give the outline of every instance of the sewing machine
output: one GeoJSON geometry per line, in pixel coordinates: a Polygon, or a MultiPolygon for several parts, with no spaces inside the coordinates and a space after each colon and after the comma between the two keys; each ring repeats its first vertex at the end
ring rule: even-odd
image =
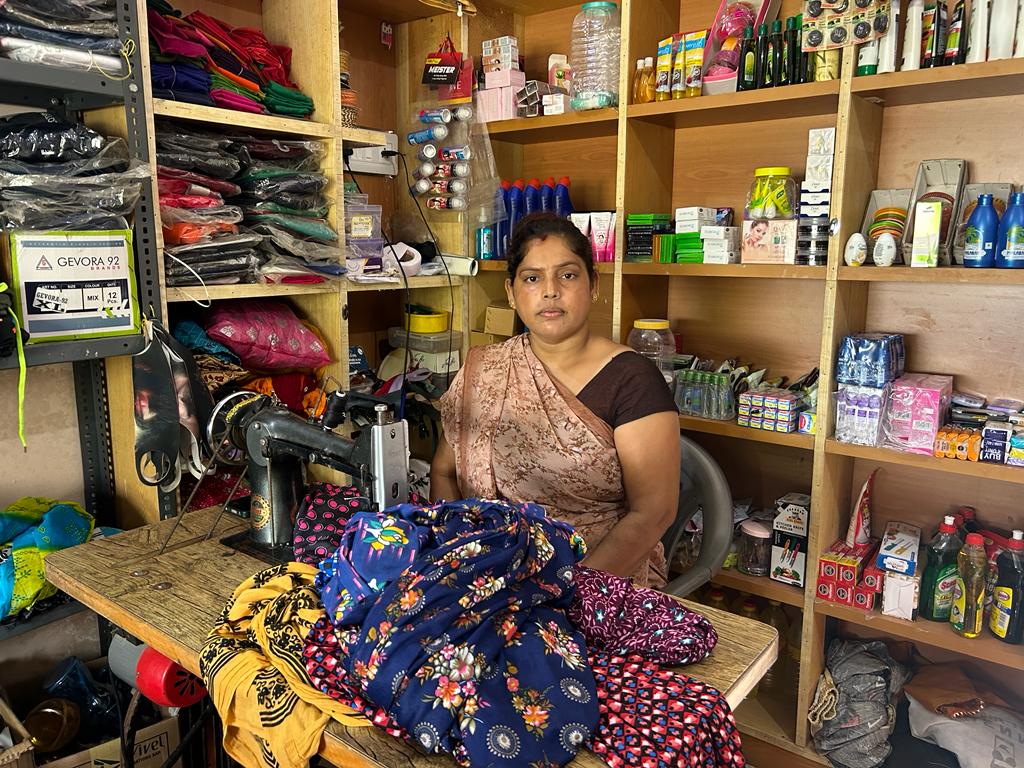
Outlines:
{"type": "MultiPolygon", "coordinates": [[[[408,427],[406,421],[394,419],[399,402],[393,398],[378,398],[339,390],[328,394],[320,418],[304,420],[268,396],[236,393],[216,404],[209,429],[212,437],[221,428],[218,452],[235,464],[245,463],[251,494],[248,503],[249,530],[223,539],[224,544],[271,562],[290,560],[293,546],[292,530],[295,517],[305,493],[305,465],[315,464],[346,473],[375,508],[382,509],[408,500],[410,484],[408,427]],[[369,421],[354,440],[332,431],[358,414],[369,421]]],[[[245,515],[245,503],[228,505],[230,510],[245,515]]]]}

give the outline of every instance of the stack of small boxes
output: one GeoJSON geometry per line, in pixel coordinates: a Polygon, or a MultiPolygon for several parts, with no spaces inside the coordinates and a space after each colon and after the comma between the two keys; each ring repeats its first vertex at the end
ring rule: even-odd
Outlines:
{"type": "Polygon", "coordinates": [[[672,234],[672,227],[669,214],[649,213],[645,214],[636,213],[627,215],[626,224],[626,248],[624,257],[627,262],[660,262],[663,257],[663,252],[674,240],[662,236],[672,234]],[[656,236],[659,250],[655,251],[655,240],[656,236]]]}
{"type": "Polygon", "coordinates": [[[545,114],[562,114],[569,110],[569,95],[562,89],[537,80],[529,80],[516,92],[516,117],[520,118],[535,117],[545,114]]]}
{"type": "Polygon", "coordinates": [[[800,394],[789,390],[772,388],[744,392],[739,395],[737,414],[737,422],[739,426],[768,431],[787,433],[796,431],[798,425],[800,412],[804,409],[804,401],[800,394]]]}
{"type": "Polygon", "coordinates": [[[702,226],[700,232],[701,243],[703,252],[703,262],[709,264],[732,264],[739,263],[740,249],[740,229],[736,227],[712,225],[714,226],[702,226]]]}
{"type": "Polygon", "coordinates": [[[818,564],[817,597],[827,601],[849,606],[861,605],[867,610],[874,609],[875,595],[882,590],[881,579],[876,576],[871,569],[878,546],[878,539],[871,539],[864,544],[851,546],[843,540],[838,541],[825,553],[819,556],[818,564]],[[871,586],[877,583],[877,591],[871,586]]]}
{"type": "Polygon", "coordinates": [[[830,218],[831,190],[835,135],[835,128],[810,129],[805,177],[801,186],[800,207],[797,236],[796,264],[823,266],[827,263],[830,218]]]}
{"type": "Polygon", "coordinates": [[[702,227],[716,225],[716,208],[700,207],[683,207],[675,210],[675,262],[680,263],[702,263],[704,259],[704,252],[701,237],[702,227]]]}
{"type": "Polygon", "coordinates": [[[916,619],[919,605],[922,570],[918,561],[921,531],[918,527],[900,522],[889,522],[879,548],[875,564],[884,576],[884,584],[882,590],[882,614],[912,621],[916,619]]]}
{"type": "Polygon", "coordinates": [[[482,64],[484,75],[484,88],[477,91],[477,117],[482,123],[516,118],[517,92],[526,85],[526,76],[519,68],[518,38],[505,36],[482,42],[482,64]]]}

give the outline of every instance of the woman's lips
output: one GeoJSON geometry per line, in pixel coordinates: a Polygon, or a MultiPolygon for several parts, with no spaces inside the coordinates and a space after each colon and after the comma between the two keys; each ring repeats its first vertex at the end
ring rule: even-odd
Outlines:
{"type": "Polygon", "coordinates": [[[563,310],[554,308],[550,308],[542,310],[537,314],[541,317],[551,319],[559,317],[565,314],[563,310]]]}

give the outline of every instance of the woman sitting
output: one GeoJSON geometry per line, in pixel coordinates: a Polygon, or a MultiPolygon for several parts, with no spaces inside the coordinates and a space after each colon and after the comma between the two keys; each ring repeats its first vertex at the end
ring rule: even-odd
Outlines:
{"type": "Polygon", "coordinates": [[[571,523],[586,539],[589,549],[584,565],[633,578],[638,585],[658,587],[665,585],[667,569],[660,538],[678,513],[680,441],[678,415],[671,392],[657,366],[628,347],[591,334],[588,322],[590,305],[599,298],[590,241],[568,220],[538,213],[523,220],[515,230],[509,246],[506,294],[528,331],[499,344],[473,348],[441,404],[443,436],[432,464],[431,487],[434,499],[491,498],[542,504],[551,515],[571,523]]]}

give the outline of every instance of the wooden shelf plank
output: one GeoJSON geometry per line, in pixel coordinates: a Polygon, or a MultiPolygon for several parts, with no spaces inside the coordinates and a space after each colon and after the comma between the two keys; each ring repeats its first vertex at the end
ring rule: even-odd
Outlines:
{"type": "Polygon", "coordinates": [[[950,474],[954,474],[1018,484],[1024,484],[1024,467],[1018,467],[977,462],[971,462],[903,452],[891,449],[852,445],[829,438],[826,442],[826,453],[847,456],[869,461],[907,466],[950,474]]]}
{"type": "Polygon", "coordinates": [[[318,137],[329,137],[334,135],[334,127],[327,124],[276,115],[253,114],[245,112],[161,99],[153,99],[153,108],[156,116],[188,120],[211,124],[221,130],[226,126],[243,130],[257,130],[285,134],[318,137]]]}
{"type": "Polygon", "coordinates": [[[342,21],[344,21],[344,11],[354,11],[370,18],[389,22],[393,24],[398,24],[445,14],[445,10],[413,0],[346,0],[338,6],[342,21]]]}
{"type": "Polygon", "coordinates": [[[767,577],[750,576],[739,571],[734,568],[720,570],[711,580],[714,584],[738,590],[770,600],[776,600],[782,603],[797,607],[802,608],[804,600],[804,590],[800,588],[773,580],[767,577]]]}
{"type": "Polygon", "coordinates": [[[881,267],[870,266],[852,267],[844,266],[839,268],[839,281],[938,283],[1000,285],[1024,285],[1024,270],[1010,269],[1002,269],[968,268],[955,266],[932,268],[912,268],[905,266],[881,267]]]}
{"type": "Polygon", "coordinates": [[[946,622],[931,622],[920,618],[913,622],[883,615],[877,612],[866,613],[861,609],[815,599],[814,604],[815,612],[918,643],[966,655],[1020,671],[1024,671],[1024,646],[1004,643],[988,633],[987,627],[983,629],[982,635],[973,639],[965,638],[955,633],[946,622]]]}
{"type": "MultiPolygon", "coordinates": [[[[507,272],[508,261],[504,259],[489,259],[487,260],[479,260],[479,272],[507,272]]],[[[594,265],[596,272],[600,274],[614,274],[614,263],[610,262],[601,262],[594,265]]]]}
{"type": "Polygon", "coordinates": [[[852,90],[856,95],[880,100],[888,106],[895,106],[957,100],[1014,95],[1024,92],[1024,59],[1007,59],[952,66],[858,77],[853,79],[852,90]]]}
{"type": "Polygon", "coordinates": [[[176,287],[166,288],[166,299],[168,303],[173,303],[193,301],[236,299],[247,298],[271,298],[339,291],[338,285],[329,282],[315,285],[244,284],[199,286],[176,287]]]}
{"type": "Polygon", "coordinates": [[[557,115],[543,116],[490,122],[486,124],[491,139],[518,143],[543,142],[563,140],[581,139],[615,135],[617,131],[618,110],[612,108],[608,108],[557,115]]]}
{"type": "Polygon", "coordinates": [[[497,4],[511,11],[525,16],[568,7],[579,7],[579,0],[497,0],[497,4]]]}
{"type": "Polygon", "coordinates": [[[826,275],[826,267],[815,266],[760,264],[676,264],[651,263],[623,263],[622,270],[624,275],[721,277],[784,279],[809,279],[824,280],[826,275]]]}
{"type": "Polygon", "coordinates": [[[708,434],[712,434],[806,450],[813,450],[814,444],[814,435],[798,433],[780,433],[740,426],[732,421],[712,420],[689,416],[680,416],[680,427],[685,431],[692,431],[708,434]]]}
{"type": "Polygon", "coordinates": [[[386,145],[386,138],[389,132],[365,128],[353,127],[342,127],[339,134],[344,145],[351,147],[359,147],[382,146],[386,145]]]}
{"type": "Polygon", "coordinates": [[[628,118],[658,123],[678,128],[779,119],[817,115],[835,115],[838,108],[839,80],[816,82],[769,89],[721,94],[629,106],[627,112],[628,118]]]}
{"type": "MultiPolygon", "coordinates": [[[[400,279],[398,282],[380,283],[357,283],[349,281],[343,283],[344,290],[350,292],[400,290],[404,290],[405,285],[400,279]]],[[[408,281],[410,290],[425,288],[446,287],[450,284],[447,276],[443,275],[419,276],[411,277],[408,281]]],[[[455,287],[461,286],[463,282],[462,276],[452,275],[451,284],[455,287]]]]}

